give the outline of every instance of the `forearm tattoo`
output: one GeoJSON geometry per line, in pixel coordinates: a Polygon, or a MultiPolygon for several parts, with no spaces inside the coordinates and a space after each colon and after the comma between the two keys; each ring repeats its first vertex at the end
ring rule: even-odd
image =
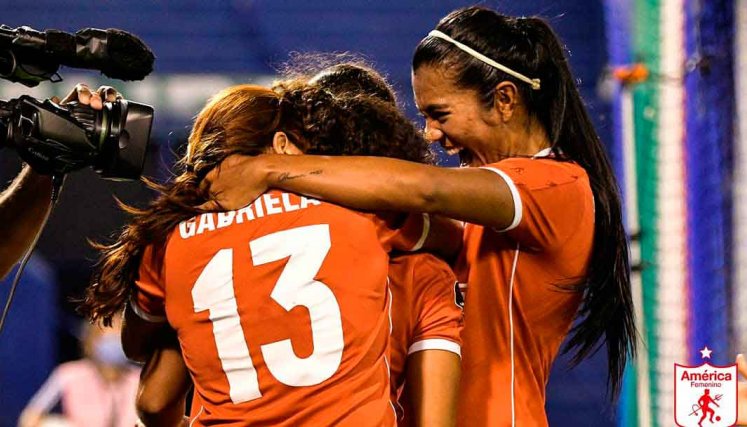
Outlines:
{"type": "Polygon", "coordinates": [[[303,173],[294,175],[288,172],[284,172],[279,175],[278,179],[278,183],[281,183],[299,178],[301,178],[312,175],[321,175],[323,172],[322,168],[317,170],[314,170],[307,173],[303,173]]]}

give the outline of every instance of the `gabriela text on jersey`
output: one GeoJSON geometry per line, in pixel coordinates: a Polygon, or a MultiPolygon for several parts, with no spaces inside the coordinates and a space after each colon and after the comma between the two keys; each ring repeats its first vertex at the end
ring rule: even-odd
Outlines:
{"type": "Polygon", "coordinates": [[[252,204],[237,210],[212,213],[204,213],[179,224],[179,233],[182,239],[186,239],[207,232],[214,231],[235,224],[239,224],[268,216],[305,209],[312,205],[318,205],[322,204],[317,200],[290,193],[273,192],[264,194],[256,199],[252,204]]]}

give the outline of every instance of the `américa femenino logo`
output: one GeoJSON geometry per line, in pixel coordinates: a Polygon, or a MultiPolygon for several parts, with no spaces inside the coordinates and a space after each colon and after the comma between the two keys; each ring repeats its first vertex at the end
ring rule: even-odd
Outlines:
{"type": "Polygon", "coordinates": [[[712,351],[706,346],[700,352],[704,363],[698,366],[689,366],[675,363],[674,377],[675,399],[675,423],[681,427],[723,427],[735,425],[737,419],[737,364],[722,366],[713,365],[704,360],[711,358],[712,351]]]}

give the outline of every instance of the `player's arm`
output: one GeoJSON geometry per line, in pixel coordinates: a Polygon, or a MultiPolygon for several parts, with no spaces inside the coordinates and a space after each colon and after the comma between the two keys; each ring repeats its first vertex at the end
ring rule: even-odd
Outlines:
{"type": "Polygon", "coordinates": [[[452,352],[440,350],[424,350],[409,355],[407,359],[405,388],[403,394],[403,404],[407,418],[412,420],[416,426],[456,426],[457,401],[461,371],[459,355],[452,352]]]}
{"type": "Polygon", "coordinates": [[[499,178],[494,172],[478,168],[444,168],[379,157],[343,157],[262,155],[253,157],[231,156],[205,178],[222,207],[231,209],[246,205],[268,188],[277,188],[307,195],[357,209],[372,211],[389,210],[438,214],[455,219],[503,229],[512,224],[515,216],[514,199],[507,180],[499,178]]]}
{"type": "Polygon", "coordinates": [[[156,349],[142,370],[136,403],[136,407],[140,420],[146,427],[155,426],[171,427],[184,425],[185,413],[186,395],[191,386],[191,381],[185,364],[183,360],[175,332],[165,336],[166,340],[156,349]]]}
{"type": "Polygon", "coordinates": [[[7,189],[0,194],[0,221],[2,225],[0,233],[0,278],[5,276],[30,246],[42,225],[50,207],[52,184],[51,177],[38,174],[32,171],[30,167],[24,166],[21,172],[7,189]]]}
{"type": "Polygon", "coordinates": [[[412,309],[417,315],[417,320],[408,352],[406,367],[406,376],[403,395],[400,402],[405,408],[405,417],[415,425],[422,426],[453,426],[456,422],[457,399],[461,372],[461,343],[460,336],[463,323],[463,315],[461,307],[456,303],[456,278],[448,266],[442,261],[430,255],[422,254],[413,259],[417,264],[413,271],[413,286],[414,303],[412,309]]]}
{"type": "Polygon", "coordinates": [[[123,350],[129,359],[144,364],[162,341],[174,332],[167,321],[165,313],[165,292],[162,277],[157,263],[154,257],[154,250],[152,246],[147,246],[144,251],[140,263],[137,280],[135,281],[133,293],[124,310],[124,319],[121,333],[123,350]]]}
{"type": "Polygon", "coordinates": [[[171,329],[165,320],[150,318],[145,318],[143,311],[137,307],[136,303],[130,302],[125,309],[121,335],[122,344],[124,352],[128,359],[140,363],[146,363],[162,341],[168,339],[169,335],[173,333],[171,329]]]}

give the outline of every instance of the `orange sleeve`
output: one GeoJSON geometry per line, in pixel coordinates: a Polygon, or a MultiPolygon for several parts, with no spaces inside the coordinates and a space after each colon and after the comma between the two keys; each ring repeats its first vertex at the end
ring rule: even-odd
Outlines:
{"type": "Polygon", "coordinates": [[[166,321],[165,312],[164,300],[165,294],[164,286],[160,280],[160,274],[155,268],[153,258],[153,251],[152,246],[148,246],[144,251],[139,269],[139,276],[136,282],[136,289],[132,297],[130,306],[137,315],[147,321],[154,322],[162,322],[166,321]]]}
{"type": "Polygon", "coordinates": [[[594,209],[593,197],[586,172],[576,163],[547,159],[513,158],[483,167],[496,173],[506,182],[513,196],[515,209],[513,222],[505,229],[496,231],[507,232],[510,237],[529,248],[546,249],[559,246],[577,229],[581,218],[587,218],[586,211],[594,209]]]}
{"type": "Polygon", "coordinates": [[[417,310],[415,328],[409,349],[408,354],[424,350],[443,350],[461,354],[461,340],[460,335],[463,324],[463,312],[456,299],[456,279],[454,274],[445,262],[431,255],[424,254],[414,269],[413,282],[415,289],[415,306],[417,310]]]}
{"type": "Polygon", "coordinates": [[[383,213],[369,216],[375,224],[378,236],[383,248],[388,252],[395,250],[406,252],[413,252],[421,249],[430,231],[430,217],[424,213],[395,214],[383,213]]]}

